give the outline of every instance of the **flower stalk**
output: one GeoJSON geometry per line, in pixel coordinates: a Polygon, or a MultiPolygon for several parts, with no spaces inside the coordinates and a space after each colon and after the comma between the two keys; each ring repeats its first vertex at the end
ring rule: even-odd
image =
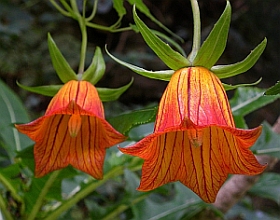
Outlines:
{"type": "Polygon", "coordinates": [[[200,11],[199,6],[197,0],[190,0],[193,13],[193,22],[194,26],[193,35],[193,41],[192,50],[188,57],[188,59],[192,62],[196,56],[200,48],[201,42],[201,26],[200,15],[200,11]]]}

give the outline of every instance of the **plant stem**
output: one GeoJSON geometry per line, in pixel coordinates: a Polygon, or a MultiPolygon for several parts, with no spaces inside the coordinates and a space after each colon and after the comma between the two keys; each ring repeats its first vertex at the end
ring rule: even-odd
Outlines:
{"type": "Polygon", "coordinates": [[[199,6],[197,0],[190,0],[193,14],[193,22],[194,26],[193,41],[192,50],[188,57],[191,62],[193,61],[197,54],[201,44],[201,26],[200,15],[200,11],[199,6]]]}
{"type": "Polygon", "coordinates": [[[2,196],[2,194],[0,194],[0,206],[1,214],[3,214],[5,220],[13,220],[13,218],[11,214],[8,210],[4,199],[2,196]]]}
{"type": "Polygon", "coordinates": [[[37,214],[39,211],[45,199],[45,197],[50,188],[56,179],[60,171],[54,171],[49,177],[41,191],[38,197],[37,198],[36,202],[35,202],[30,214],[28,217],[28,220],[32,220],[36,218],[37,214]]]}
{"type": "Polygon", "coordinates": [[[150,194],[147,193],[145,194],[140,196],[131,201],[128,205],[123,204],[118,206],[117,208],[110,213],[105,216],[102,220],[106,220],[117,219],[117,216],[124,211],[133,205],[134,205],[143,200],[150,194]]]}
{"type": "Polygon", "coordinates": [[[57,218],[63,212],[67,210],[79,201],[87,196],[91,193],[98,187],[102,185],[110,179],[111,179],[116,176],[122,175],[124,171],[124,167],[122,166],[118,166],[111,170],[106,174],[104,176],[102,180],[97,180],[99,181],[93,180],[94,181],[90,184],[89,184],[84,188],[70,198],[64,202],[56,209],[51,213],[48,213],[48,216],[44,219],[47,220],[52,220],[57,218]]]}
{"type": "Polygon", "coordinates": [[[62,8],[61,8],[59,4],[54,1],[56,0],[50,0],[50,3],[63,15],[69,17],[72,15],[67,11],[62,8]]]}
{"type": "Polygon", "coordinates": [[[80,13],[77,6],[77,1],[75,0],[71,0],[71,5],[75,14],[75,15],[80,27],[82,37],[80,55],[80,61],[79,65],[78,74],[83,74],[84,72],[86,55],[87,43],[87,34],[86,23],[85,12],[86,4],[86,0],[83,1],[83,7],[82,16],[80,13]]]}

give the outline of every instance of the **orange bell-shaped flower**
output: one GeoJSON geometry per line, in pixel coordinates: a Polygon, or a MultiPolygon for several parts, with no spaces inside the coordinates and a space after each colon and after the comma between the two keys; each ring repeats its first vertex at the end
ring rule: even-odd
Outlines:
{"type": "Polygon", "coordinates": [[[96,89],[92,84],[86,81],[77,81],[73,80],[66,83],[52,99],[46,111],[45,115],[34,121],[26,124],[16,125],[17,129],[31,138],[35,143],[34,149],[35,165],[35,177],[41,177],[54,170],[60,169],[70,165],[93,176],[95,178],[100,180],[103,176],[103,166],[105,155],[105,149],[123,141],[125,137],[114,129],[104,118],[104,113],[103,106],[96,89]]]}
{"type": "Polygon", "coordinates": [[[155,126],[154,133],[149,135],[134,145],[126,148],[119,148],[124,153],[139,157],[145,160],[142,169],[141,183],[138,190],[145,191],[151,190],[169,182],[179,181],[191,189],[197,194],[206,202],[214,202],[218,191],[227,178],[228,174],[244,174],[253,175],[261,173],[266,167],[259,164],[254,155],[248,148],[254,144],[261,132],[261,127],[249,130],[245,130],[236,128],[234,122],[228,100],[223,86],[218,77],[207,69],[202,67],[190,67],[180,69],[174,73],[161,99],[155,126]]]}

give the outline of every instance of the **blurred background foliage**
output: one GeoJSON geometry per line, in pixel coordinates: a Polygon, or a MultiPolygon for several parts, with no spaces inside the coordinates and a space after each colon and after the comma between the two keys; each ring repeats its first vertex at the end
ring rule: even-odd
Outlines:
{"type": "MultiPolygon", "coordinates": [[[[0,0],[0,78],[20,95],[31,112],[39,113],[46,108],[49,98],[31,94],[20,89],[16,86],[16,80],[27,86],[55,84],[60,83],[51,64],[47,46],[47,33],[50,32],[67,60],[74,69],[78,68],[79,61],[80,31],[76,21],[63,16],[54,9],[48,1],[28,0],[0,0]]],[[[225,52],[218,64],[228,64],[242,60],[264,37],[268,37],[268,45],[260,59],[254,67],[246,73],[223,81],[232,84],[254,82],[263,77],[259,87],[267,88],[273,85],[279,80],[280,70],[279,56],[280,52],[280,33],[278,22],[280,18],[280,2],[276,0],[263,1],[259,0],[236,0],[231,2],[233,11],[228,43],[225,52]]],[[[164,65],[146,45],[140,34],[130,31],[118,33],[111,33],[88,28],[89,36],[88,65],[92,57],[96,45],[104,49],[104,45],[108,44],[108,50],[127,62],[152,70],[167,69],[164,65]]],[[[133,75],[135,80],[131,88],[121,97],[120,101],[127,106],[140,104],[145,105],[149,103],[158,101],[167,83],[146,78],[133,73],[128,69],[117,64],[104,54],[106,62],[106,74],[97,86],[118,87],[128,83],[133,75]]],[[[192,14],[189,0],[173,0],[151,1],[145,0],[144,2],[156,18],[184,40],[184,42],[179,42],[187,53],[190,51],[192,41],[192,14]]],[[[224,9],[225,0],[200,0],[202,27],[202,38],[204,39],[224,9]]],[[[98,12],[93,22],[109,26],[117,20],[118,16],[113,7],[111,0],[100,0],[98,6],[98,12]]],[[[278,116],[278,109],[273,107],[279,105],[278,101],[248,118],[249,127],[257,126],[265,119],[272,124],[278,116]]],[[[133,23],[131,5],[125,1],[127,13],[122,22],[122,26],[126,27],[133,23]]],[[[160,31],[164,31],[149,19],[140,13],[141,18],[150,28],[160,31]]],[[[89,4],[89,14],[91,9],[89,4]]],[[[93,4],[93,0],[89,1],[93,4]]]]}
{"type": "MultiPolygon", "coordinates": [[[[19,95],[32,118],[36,117],[44,112],[51,98],[30,93],[21,89],[16,85],[16,81],[28,86],[61,84],[52,66],[47,45],[47,33],[50,32],[56,43],[73,69],[77,70],[79,64],[80,44],[80,31],[76,21],[65,17],[58,13],[51,5],[49,1],[31,0],[0,0],[0,76],[3,82],[19,95]]],[[[262,80],[258,87],[267,88],[275,84],[280,79],[280,31],[279,27],[280,13],[280,0],[235,0],[231,2],[233,11],[228,43],[225,52],[218,64],[228,64],[242,60],[250,51],[267,36],[268,42],[267,47],[260,59],[254,67],[246,73],[224,81],[231,84],[256,82],[262,76],[262,80]]],[[[104,78],[96,85],[104,87],[118,87],[128,83],[134,77],[134,82],[130,89],[122,96],[118,102],[105,103],[105,108],[109,117],[129,109],[135,109],[158,102],[167,83],[142,77],[112,61],[104,52],[106,71],[104,78]]],[[[104,45],[107,44],[108,50],[122,60],[126,61],[150,70],[168,69],[164,65],[148,47],[143,40],[140,34],[130,31],[118,33],[111,33],[88,28],[89,42],[87,65],[91,60],[95,47],[99,46],[104,50],[104,45]]],[[[143,1],[158,20],[182,38],[185,42],[179,42],[187,53],[191,50],[193,24],[190,4],[188,0],[145,0],[143,1]]],[[[130,185],[125,187],[128,193],[115,193],[125,191],[121,178],[116,181],[108,182],[87,198],[81,201],[69,212],[65,214],[64,219],[83,219],[88,209],[100,210],[96,215],[106,211],[101,208],[122,201],[124,195],[139,198],[135,189],[139,180],[137,176],[127,169],[124,173],[124,178],[130,185]]],[[[248,218],[251,214],[252,219],[260,219],[254,209],[258,206],[260,210],[270,208],[275,216],[280,216],[279,209],[279,202],[266,199],[259,200],[254,197],[257,192],[252,189],[250,197],[246,197],[241,201],[242,207],[237,206],[227,214],[229,219],[243,219],[240,213],[245,205],[248,218]],[[248,210],[252,210],[250,214],[248,210]]],[[[225,5],[225,0],[199,0],[202,25],[202,38],[206,37],[210,30],[221,14],[225,5]]],[[[265,120],[272,125],[279,115],[279,100],[246,117],[249,127],[256,127],[265,120]]],[[[96,17],[94,19],[95,23],[111,26],[119,17],[113,7],[111,0],[100,0],[96,17]]],[[[150,206],[149,202],[175,199],[175,203],[180,200],[179,196],[174,197],[173,190],[182,186],[179,184],[167,185],[159,190],[161,196],[154,194],[150,200],[144,200],[138,204],[144,210],[150,206]]],[[[188,213],[176,211],[176,216],[185,219],[202,210],[206,205],[200,202],[194,196],[193,203],[188,213]]],[[[131,5],[125,2],[127,13],[123,19],[122,26],[126,27],[133,22],[131,5]]],[[[164,31],[149,19],[139,12],[142,20],[151,28],[160,31],[164,31]]],[[[152,213],[139,212],[138,217],[143,219],[147,216],[152,216],[152,213]]],[[[94,219],[95,215],[91,212],[87,219],[94,219]]],[[[152,124],[144,128],[152,130],[152,124]]],[[[275,171],[279,172],[280,166],[276,166],[275,171]]],[[[122,219],[129,219],[129,213],[122,219]]],[[[189,192],[188,189],[184,189],[187,196],[189,192]]],[[[229,96],[233,97],[233,92],[229,92],[229,96]]],[[[105,169],[110,166],[110,164],[105,164],[105,169]]],[[[279,187],[274,190],[279,194],[279,187]]],[[[71,181],[65,185],[71,185],[71,181]]],[[[260,211],[259,215],[265,215],[260,211]]],[[[93,0],[89,1],[93,5],[93,0]]]]}

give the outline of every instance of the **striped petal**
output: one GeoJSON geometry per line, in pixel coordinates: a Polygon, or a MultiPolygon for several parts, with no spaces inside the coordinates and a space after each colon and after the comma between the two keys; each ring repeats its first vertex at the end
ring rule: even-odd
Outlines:
{"type": "Polygon", "coordinates": [[[104,118],[103,107],[95,87],[89,83],[84,81],[70,81],[64,85],[52,100],[44,116],[28,124],[16,125],[17,130],[29,136],[35,143],[34,149],[35,165],[35,177],[41,177],[52,171],[71,165],[76,168],[91,175],[97,179],[101,179],[103,175],[103,166],[106,148],[110,147],[122,141],[126,138],[114,129],[104,118]]]}
{"type": "Polygon", "coordinates": [[[217,126],[208,126],[210,127],[196,128],[201,131],[203,139],[200,146],[195,146],[190,138],[188,128],[175,128],[171,129],[167,132],[160,132],[151,134],[136,144],[130,147],[120,149],[123,153],[144,158],[144,163],[142,169],[142,173],[141,182],[138,190],[143,191],[147,191],[152,190],[162,185],[170,182],[179,181],[188,187],[201,197],[206,202],[214,202],[218,191],[226,179],[229,173],[236,174],[246,174],[253,175],[261,173],[266,167],[259,164],[254,156],[248,148],[261,133],[261,128],[246,130],[219,127],[217,126]]]}
{"type": "Polygon", "coordinates": [[[168,127],[179,126],[186,117],[195,124],[200,126],[209,125],[225,125],[235,127],[234,122],[229,104],[226,93],[220,80],[212,73],[208,69],[201,67],[190,67],[181,69],[175,72],[172,77],[162,97],[159,105],[158,118],[155,127],[155,131],[161,131],[168,127]]]}
{"type": "Polygon", "coordinates": [[[229,103],[224,89],[219,79],[212,73],[208,70],[202,67],[190,67],[178,70],[173,75],[161,99],[157,116],[154,133],[146,137],[134,145],[129,147],[120,149],[123,153],[141,157],[144,161],[140,185],[138,189],[142,191],[148,191],[170,182],[179,181],[191,189],[197,194],[206,202],[214,202],[218,191],[227,178],[228,174],[242,174],[253,175],[261,173],[266,167],[259,164],[249,147],[253,145],[261,133],[261,127],[249,130],[238,129],[235,127],[229,103]]]}

